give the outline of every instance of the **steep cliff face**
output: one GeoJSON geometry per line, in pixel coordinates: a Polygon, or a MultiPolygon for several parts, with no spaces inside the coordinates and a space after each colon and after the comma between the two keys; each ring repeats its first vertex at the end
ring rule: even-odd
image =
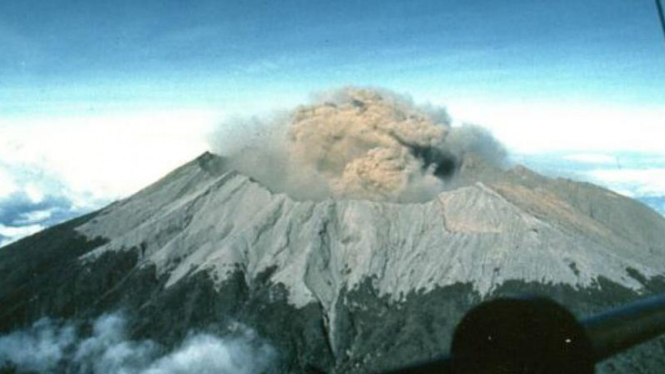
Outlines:
{"type": "MultiPolygon", "coordinates": [[[[3,332],[46,315],[83,318],[121,307],[133,312],[132,332],[174,345],[194,327],[223,334],[230,324],[240,321],[254,328],[277,348],[280,358],[273,368],[274,372],[300,372],[310,365],[334,372],[366,372],[433,356],[446,350],[455,324],[467,309],[484,298],[513,293],[542,293],[553,297],[579,313],[587,314],[655,292],[665,292],[665,220],[641,204],[593,185],[549,179],[519,167],[506,171],[496,169],[468,156],[453,186],[429,202],[414,204],[383,203],[357,200],[296,201],[228,168],[224,159],[207,153],[128,199],[117,202],[87,218],[54,229],[12,245],[0,252],[0,267],[10,269],[18,262],[29,262],[0,283],[0,305],[16,305],[0,313],[3,332]],[[72,239],[41,248],[42,241],[57,236],[72,239]],[[61,254],[45,262],[39,259],[56,252],[61,254]]],[[[665,368],[660,358],[639,358],[639,351],[605,365],[606,373],[631,367],[647,374],[665,368]]],[[[641,348],[647,351],[664,349],[662,343],[641,348]]]]}

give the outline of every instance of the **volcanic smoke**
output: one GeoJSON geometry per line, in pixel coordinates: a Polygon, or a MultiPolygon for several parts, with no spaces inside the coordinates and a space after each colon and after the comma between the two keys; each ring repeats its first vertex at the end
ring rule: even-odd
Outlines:
{"type": "Polygon", "coordinates": [[[235,169],[256,179],[277,192],[284,192],[297,199],[318,200],[330,197],[341,199],[364,199],[376,201],[408,202],[425,201],[432,199],[447,186],[454,177],[466,152],[473,152],[493,161],[505,159],[505,150],[487,131],[475,126],[451,127],[449,117],[444,109],[416,105],[406,97],[384,90],[357,88],[345,88],[340,90],[320,95],[312,104],[299,107],[289,113],[278,116],[269,121],[245,120],[226,124],[210,139],[213,151],[229,158],[235,169]],[[238,135],[224,129],[241,128],[252,135],[238,135]]]}

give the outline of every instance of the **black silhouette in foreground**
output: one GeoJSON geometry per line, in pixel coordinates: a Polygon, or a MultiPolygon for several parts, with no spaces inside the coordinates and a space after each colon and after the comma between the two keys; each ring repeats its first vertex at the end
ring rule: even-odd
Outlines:
{"type": "Polygon", "coordinates": [[[665,333],[665,294],[657,297],[644,300],[579,321],[565,308],[548,299],[540,298],[527,298],[519,299],[501,298],[484,303],[469,311],[456,328],[450,354],[437,360],[397,369],[385,374],[504,374],[593,374],[595,364],[625,350],[665,333]]]}

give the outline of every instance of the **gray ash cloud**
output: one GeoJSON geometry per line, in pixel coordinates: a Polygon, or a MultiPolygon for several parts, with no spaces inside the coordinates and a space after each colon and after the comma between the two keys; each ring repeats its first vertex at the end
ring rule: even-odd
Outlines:
{"type": "Polygon", "coordinates": [[[260,181],[277,192],[285,192],[297,199],[364,199],[377,201],[414,202],[430,200],[446,188],[457,172],[466,153],[471,152],[477,154],[493,163],[501,163],[505,158],[505,150],[487,131],[475,126],[453,126],[445,109],[429,106],[419,106],[407,97],[386,90],[349,87],[320,94],[309,104],[301,106],[288,113],[276,115],[268,121],[246,120],[223,124],[222,129],[239,129],[241,134],[221,131],[211,138],[211,146],[214,151],[230,158],[236,169],[260,181]]]}

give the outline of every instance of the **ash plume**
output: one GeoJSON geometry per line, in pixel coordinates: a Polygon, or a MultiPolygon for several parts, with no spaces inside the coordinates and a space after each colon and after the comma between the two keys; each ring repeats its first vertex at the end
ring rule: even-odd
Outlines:
{"type": "Polygon", "coordinates": [[[505,152],[499,143],[486,131],[474,126],[451,127],[451,120],[444,109],[416,105],[407,97],[383,90],[350,87],[317,95],[311,104],[301,106],[288,113],[276,114],[268,120],[237,120],[225,124],[211,138],[210,144],[213,151],[229,158],[233,167],[241,172],[258,180],[277,192],[284,192],[297,199],[316,200],[330,198],[401,202],[429,201],[445,188],[454,177],[466,152],[473,152],[492,160],[505,159],[505,152]]]}

